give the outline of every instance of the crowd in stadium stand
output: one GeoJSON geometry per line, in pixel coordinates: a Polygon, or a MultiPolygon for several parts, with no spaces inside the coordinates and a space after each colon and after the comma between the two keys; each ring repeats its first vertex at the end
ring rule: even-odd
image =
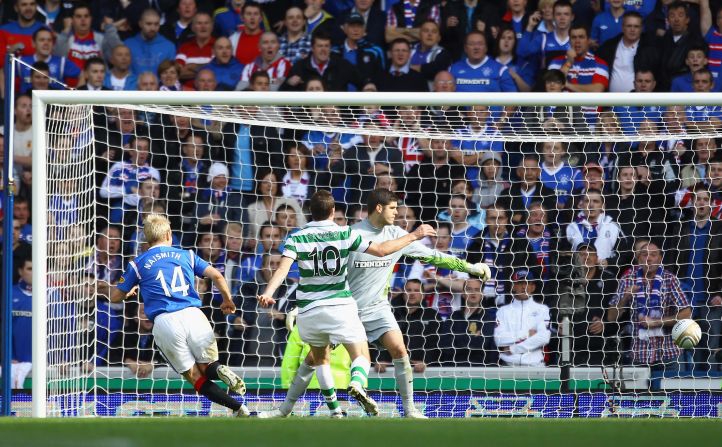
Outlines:
{"type": "MultiPolygon", "coordinates": [[[[438,236],[423,243],[473,262],[487,262],[494,276],[486,283],[406,259],[395,268],[390,296],[417,372],[428,366],[559,366],[563,318],[570,318],[572,365],[631,364],[666,370],[720,372],[722,321],[722,152],[714,138],[680,139],[672,135],[662,141],[621,142],[616,137],[707,125],[712,129],[722,125],[722,107],[687,107],[675,121],[660,107],[617,107],[600,111],[553,106],[523,114],[538,125],[610,137],[604,143],[492,142],[483,138],[515,124],[508,114],[487,106],[431,108],[403,107],[393,110],[369,106],[350,115],[335,106],[312,109],[310,118],[349,129],[348,133],[300,131],[113,108],[95,107],[96,203],[99,217],[95,250],[81,260],[84,284],[97,287],[99,297],[90,328],[97,339],[97,366],[124,364],[143,377],[162,359],[153,352],[151,328],[140,305],[117,306],[106,299],[129,259],[146,249],[142,232],[143,217],[153,211],[170,215],[176,245],[192,248],[226,274],[239,310],[229,317],[219,312],[220,295],[205,284],[199,285],[225,359],[233,365],[279,365],[287,337],[284,321],[293,304],[298,271],[288,276],[274,310],[260,310],[255,299],[279,263],[285,237],[307,222],[306,200],[319,188],[331,190],[337,200],[336,224],[353,224],[366,216],[365,195],[378,186],[396,191],[401,200],[396,224],[409,231],[422,222],[436,225],[438,236]],[[422,133],[429,126],[447,127],[467,140],[392,138],[354,134],[354,127],[393,128],[422,133]],[[695,351],[681,351],[670,341],[671,326],[678,318],[696,318],[705,335],[695,351]]],[[[4,215],[14,217],[15,297],[28,304],[30,289],[32,146],[31,91],[41,89],[211,91],[625,92],[709,92],[722,90],[722,0],[267,0],[263,1],[109,0],[84,3],[68,0],[17,0],[3,3],[0,43],[1,63],[7,51],[20,55],[14,108],[15,208],[4,215]]],[[[70,176],[49,198],[49,220],[74,229],[79,201],[70,176]]],[[[14,360],[30,363],[30,312],[17,312],[14,360]]],[[[69,136],[56,135],[48,141],[54,165],[72,164],[69,136]]],[[[389,359],[383,352],[373,354],[379,371],[389,359]]]]}

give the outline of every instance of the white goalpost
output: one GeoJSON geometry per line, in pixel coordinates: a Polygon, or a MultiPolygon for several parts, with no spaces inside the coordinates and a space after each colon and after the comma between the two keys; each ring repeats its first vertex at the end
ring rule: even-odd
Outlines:
{"type": "MultiPolygon", "coordinates": [[[[205,308],[216,329],[223,357],[249,384],[248,404],[253,411],[270,408],[283,398],[285,337],[282,321],[286,308],[270,313],[259,310],[243,296],[262,278],[284,233],[305,222],[304,194],[315,189],[331,189],[349,219],[361,216],[367,193],[375,187],[393,185],[418,223],[450,224],[448,252],[464,259],[490,263],[498,277],[472,291],[469,277],[429,269],[409,258],[393,272],[392,297],[416,370],[416,399],[431,417],[487,417],[722,416],[721,375],[712,350],[720,348],[713,307],[695,301],[695,290],[687,290],[694,317],[708,334],[704,346],[682,352],[690,373],[677,374],[642,363],[634,352],[637,327],[629,316],[607,321],[617,288],[601,291],[599,304],[583,299],[577,248],[565,228],[588,217],[586,173],[598,167],[603,177],[602,203],[619,203],[619,169],[635,166],[634,178],[649,196],[642,215],[614,225],[634,230],[633,234],[620,233],[609,257],[599,264],[616,286],[636,260],[637,240],[663,241],[662,255],[669,256],[677,229],[694,210],[685,195],[698,183],[717,191],[709,161],[697,161],[697,140],[711,139],[712,149],[722,148],[722,93],[560,93],[436,93],[33,91],[32,240],[32,417],[166,415],[225,415],[225,411],[194,395],[174,371],[153,354],[147,371],[126,356],[146,349],[139,302],[128,308],[115,308],[103,299],[107,281],[119,267],[97,257],[99,239],[109,245],[114,237],[99,220],[118,230],[123,269],[142,248],[142,214],[161,202],[172,221],[178,245],[200,250],[208,234],[208,256],[229,268],[227,276],[235,281],[240,313],[233,320],[218,316],[212,289],[205,290],[205,308]],[[551,311],[550,341],[534,350],[544,357],[543,363],[510,365],[501,359],[494,333],[498,309],[514,301],[512,272],[525,267],[539,270],[537,297],[551,311]],[[537,240],[516,246],[533,204],[507,191],[522,179],[524,158],[543,163],[559,143],[565,153],[557,156],[578,178],[577,185],[544,203],[546,224],[561,246],[537,248],[537,240]],[[512,203],[524,203],[524,210],[508,208],[508,230],[497,245],[486,242],[492,203],[512,203]],[[408,279],[420,280],[425,307],[436,315],[416,328],[403,287],[408,279]],[[142,178],[126,179],[123,162],[136,163],[140,140],[147,140],[147,168],[142,178]],[[603,336],[615,345],[590,337],[580,346],[575,328],[605,320],[603,336]],[[473,311],[460,323],[468,295],[480,294],[479,323],[472,328],[473,311]],[[268,212],[263,207],[267,180],[278,192],[268,212]],[[383,149],[350,160],[354,149],[372,143],[383,149]],[[488,160],[497,163],[498,179],[483,183],[488,160]],[[459,223],[450,202],[461,194],[464,221],[459,223]],[[241,238],[237,263],[229,263],[232,238],[241,238]],[[213,180],[224,174],[230,183],[213,191],[213,180]],[[122,170],[115,187],[109,173],[115,166],[122,170]],[[649,162],[658,151],[666,171],[649,162]],[[229,222],[240,223],[241,236],[232,235],[229,222]],[[529,266],[518,260],[522,254],[541,264],[529,266]],[[515,249],[531,250],[513,256],[505,240],[515,249]],[[648,177],[636,168],[641,158],[648,177]],[[370,171],[360,172],[361,162],[370,164],[370,171]],[[510,261],[498,253],[506,247],[510,261]],[[393,152],[393,160],[377,158],[393,152]],[[693,401],[699,392],[705,404],[693,401]]],[[[389,370],[371,374],[369,388],[381,398],[383,416],[400,415],[390,359],[380,350],[373,360],[389,370]]],[[[324,402],[308,391],[300,413],[317,416],[324,402]]],[[[670,266],[682,282],[696,283],[681,264],[670,266]]],[[[293,302],[292,282],[283,301],[293,302]]],[[[439,241],[423,241],[433,249],[439,241]]]]}

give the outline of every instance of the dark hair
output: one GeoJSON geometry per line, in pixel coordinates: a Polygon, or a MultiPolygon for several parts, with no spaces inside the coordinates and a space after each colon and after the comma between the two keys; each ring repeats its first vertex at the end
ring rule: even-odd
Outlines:
{"type": "Polygon", "coordinates": [[[410,278],[412,279],[408,279],[404,284],[404,288],[407,284],[411,283],[415,283],[421,286],[422,284],[421,280],[416,278],[410,278]]]}
{"type": "Polygon", "coordinates": [[[591,35],[588,27],[582,24],[573,24],[570,28],[570,33],[575,30],[584,30],[587,37],[588,39],[590,36],[591,35]]]}
{"type": "Polygon", "coordinates": [[[105,63],[103,59],[99,57],[92,57],[86,60],[84,70],[88,71],[91,65],[98,64],[102,65],[105,69],[105,63]]]}
{"type": "Polygon", "coordinates": [[[450,235],[453,231],[452,223],[444,221],[439,221],[441,222],[436,222],[434,226],[436,230],[438,230],[442,228],[446,228],[449,232],[450,235]]]}
{"type": "Polygon", "coordinates": [[[705,74],[709,76],[710,80],[714,83],[714,79],[712,73],[708,68],[704,67],[699,69],[692,73],[692,78],[693,78],[699,74],[705,74]]]}
{"type": "Polygon", "coordinates": [[[51,34],[51,37],[53,37],[53,31],[46,27],[42,27],[33,32],[32,36],[32,40],[35,41],[38,34],[42,32],[47,32],[51,34]]]}
{"type": "Polygon", "coordinates": [[[464,44],[466,45],[470,36],[475,35],[483,36],[485,43],[489,44],[488,43],[486,34],[480,31],[476,30],[472,30],[465,36],[464,40],[464,44]]]}
{"type": "Polygon", "coordinates": [[[72,16],[80,9],[87,9],[89,13],[91,13],[92,16],[91,9],[91,8],[89,4],[84,2],[79,2],[73,6],[71,12],[71,16],[72,16]]]}
{"type": "Polygon", "coordinates": [[[545,84],[549,82],[554,82],[562,84],[566,84],[566,76],[561,70],[555,69],[550,69],[545,72],[542,79],[545,84]]]}
{"type": "Polygon", "coordinates": [[[49,73],[50,69],[48,63],[43,61],[36,61],[32,66],[32,68],[38,71],[44,71],[49,73]]]}
{"type": "Polygon", "coordinates": [[[270,83],[270,75],[264,70],[260,70],[262,71],[257,71],[252,74],[249,79],[249,84],[253,84],[259,78],[265,78],[269,80],[270,83]]]}
{"type": "Polygon", "coordinates": [[[687,50],[685,55],[689,55],[690,52],[694,51],[698,51],[703,52],[706,58],[707,56],[708,49],[706,45],[698,44],[692,44],[687,50]]]}
{"type": "Polygon", "coordinates": [[[367,199],[367,208],[368,214],[372,214],[376,209],[378,205],[384,206],[388,205],[392,202],[398,202],[399,200],[397,195],[393,192],[389,190],[385,189],[374,189],[369,195],[367,199]]]}
{"type": "Polygon", "coordinates": [[[319,190],[313,194],[313,195],[310,199],[310,208],[312,219],[315,221],[320,221],[328,219],[332,212],[335,206],[335,200],[329,191],[323,190],[319,190]]]}
{"type": "MultiPolygon", "coordinates": [[[[14,104],[16,107],[18,103],[21,98],[26,98],[30,100],[32,103],[32,97],[31,95],[27,93],[22,93],[24,94],[16,95],[14,104]]],[[[17,202],[17,199],[15,199],[15,202],[17,202]]]]}
{"type": "Polygon", "coordinates": [[[322,30],[316,30],[312,35],[312,46],[315,45],[316,41],[319,40],[323,40],[332,41],[331,35],[326,32],[322,30]]]}
{"type": "Polygon", "coordinates": [[[687,3],[684,2],[679,0],[676,0],[667,6],[667,16],[668,16],[670,12],[676,9],[682,9],[684,10],[686,15],[690,15],[688,13],[688,7],[687,3]]]}
{"type": "Polygon", "coordinates": [[[293,211],[294,214],[296,214],[296,210],[290,204],[286,203],[279,206],[275,209],[275,213],[279,212],[280,211],[286,211],[290,210],[293,211]]]}
{"type": "Polygon", "coordinates": [[[624,23],[625,19],[630,18],[636,18],[643,22],[644,18],[643,17],[639,12],[635,11],[626,11],[622,16],[622,23],[624,23]]]}
{"type": "Polygon", "coordinates": [[[269,221],[265,221],[259,225],[258,230],[258,237],[259,239],[261,234],[265,228],[272,228],[270,229],[277,228],[269,221]]]}
{"type": "Polygon", "coordinates": [[[529,154],[524,154],[522,158],[522,162],[519,164],[519,168],[523,166],[523,161],[528,159],[533,160],[538,166],[540,159],[539,155],[538,155],[534,153],[527,153],[529,154]]]}
{"type": "Polygon", "coordinates": [[[402,43],[400,44],[405,44],[410,50],[411,46],[411,45],[407,39],[399,37],[395,39],[390,42],[388,47],[390,51],[395,45],[402,43]]]}
{"type": "Polygon", "coordinates": [[[510,31],[514,36],[514,45],[512,49],[512,54],[516,55],[518,43],[518,39],[515,31],[511,25],[504,22],[499,28],[499,30],[497,34],[498,38],[494,41],[494,55],[497,56],[500,54],[500,47],[501,37],[504,32],[510,31]]]}
{"type": "Polygon", "coordinates": [[[568,0],[557,0],[553,6],[553,10],[555,10],[559,7],[568,7],[573,10],[573,6],[571,2],[568,0]]]}
{"type": "Polygon", "coordinates": [[[242,7],[241,10],[241,15],[245,12],[248,7],[253,7],[257,8],[263,15],[263,11],[262,8],[260,4],[254,1],[246,1],[242,7]]]}
{"type": "Polygon", "coordinates": [[[602,191],[598,189],[594,188],[590,188],[586,190],[586,195],[591,194],[598,194],[600,197],[602,201],[603,205],[605,205],[606,200],[604,195],[602,191]]]}

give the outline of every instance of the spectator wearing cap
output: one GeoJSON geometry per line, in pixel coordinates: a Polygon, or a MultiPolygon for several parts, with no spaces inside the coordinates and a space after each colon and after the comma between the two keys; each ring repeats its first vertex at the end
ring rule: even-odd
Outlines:
{"type": "Polygon", "coordinates": [[[550,323],[550,312],[547,306],[534,301],[533,296],[537,287],[534,276],[528,268],[516,268],[511,277],[513,283],[511,288],[513,299],[510,304],[500,307],[496,314],[496,327],[494,331],[494,340],[499,352],[500,364],[508,366],[544,366],[544,348],[549,342],[551,338],[550,323]]]}
{"type": "Polygon", "coordinates": [[[464,45],[465,58],[456,62],[449,68],[449,72],[453,75],[456,81],[456,91],[461,92],[514,92],[518,91],[515,81],[508,72],[508,68],[488,56],[488,49],[486,36],[482,32],[472,31],[465,36],[464,45]]]}
{"type": "Polygon", "coordinates": [[[420,37],[420,26],[427,20],[432,20],[440,24],[441,14],[441,6],[434,1],[430,0],[401,0],[388,9],[386,22],[385,37],[386,42],[390,43],[397,39],[402,38],[410,42],[417,42],[420,37]]]}
{"type": "Polygon", "coordinates": [[[312,40],[312,51],[310,56],[295,63],[280,90],[304,90],[306,81],[315,77],[320,77],[327,91],[347,91],[350,83],[357,89],[361,89],[363,80],[357,70],[347,61],[340,56],[331,52],[331,37],[324,33],[314,33],[312,40]]]}
{"type": "Polygon", "coordinates": [[[335,47],[333,51],[341,56],[355,67],[360,72],[363,79],[363,84],[374,83],[379,82],[383,72],[385,64],[385,58],[384,51],[377,46],[365,40],[364,17],[358,13],[350,13],[344,18],[344,23],[341,27],[345,37],[342,44],[335,47]]]}
{"type": "Polygon", "coordinates": [[[130,71],[132,57],[129,48],[124,45],[118,45],[113,50],[110,62],[112,68],[107,71],[104,82],[104,86],[112,90],[121,91],[136,90],[138,78],[136,74],[130,71]]]}
{"type": "Polygon", "coordinates": [[[228,187],[229,171],[227,167],[224,163],[216,162],[210,166],[207,177],[208,183],[208,187],[199,190],[198,195],[195,214],[197,225],[197,231],[205,231],[201,229],[213,228],[216,231],[220,231],[225,227],[225,223],[229,221],[238,221],[239,215],[228,206],[228,200],[229,192],[228,187]]]}
{"type": "Polygon", "coordinates": [[[448,366],[473,366],[496,365],[498,361],[498,354],[493,344],[494,319],[489,317],[489,313],[482,307],[482,290],[483,284],[478,278],[468,278],[464,283],[462,295],[463,307],[455,311],[442,325],[441,331],[442,363],[448,366]]]}
{"type": "Polygon", "coordinates": [[[582,243],[594,245],[600,260],[603,264],[611,263],[616,256],[616,248],[618,243],[624,236],[621,232],[619,227],[612,217],[604,213],[605,196],[599,189],[588,189],[582,201],[583,210],[571,224],[567,225],[566,232],[567,240],[574,251],[582,243]]]}
{"type": "Polygon", "coordinates": [[[615,359],[612,353],[616,348],[613,336],[617,331],[616,324],[606,322],[606,310],[617,288],[617,281],[615,275],[601,265],[594,246],[590,244],[580,244],[575,252],[571,277],[562,280],[558,291],[552,295],[560,297],[554,307],[558,315],[555,320],[559,321],[566,316],[571,320],[571,363],[577,366],[587,366],[609,364],[615,359]]]}
{"type": "Polygon", "coordinates": [[[584,193],[589,190],[594,189],[604,192],[607,190],[605,183],[605,174],[604,170],[600,164],[594,161],[589,161],[582,166],[582,171],[584,187],[582,192],[584,193]]]}
{"type": "Polygon", "coordinates": [[[293,64],[302,59],[311,53],[311,34],[306,31],[306,20],[301,8],[293,6],[286,10],[283,24],[285,32],[279,37],[280,53],[293,64]]]}
{"type": "MultiPolygon", "coordinates": [[[[539,164],[539,157],[535,154],[525,154],[516,170],[516,174],[519,180],[512,183],[510,187],[501,192],[499,200],[504,208],[510,210],[512,216],[511,220],[514,225],[522,224],[526,219],[526,215],[531,205],[536,202],[542,203],[545,209],[550,210],[556,208],[555,191],[545,186],[540,180],[541,170],[539,164]]],[[[550,221],[555,221],[555,218],[551,218],[550,221]]]]}
{"type": "Polygon", "coordinates": [[[622,33],[602,43],[597,52],[597,56],[607,63],[609,74],[609,92],[628,92],[636,88],[635,81],[635,72],[643,69],[655,73],[659,65],[659,56],[657,48],[653,41],[647,36],[642,34],[643,28],[643,18],[637,11],[627,11],[622,17],[622,33]]]}
{"type": "Polygon", "coordinates": [[[114,23],[105,23],[102,27],[104,32],[93,31],[91,10],[89,4],[79,3],[74,6],[71,19],[57,37],[54,49],[54,55],[66,57],[81,69],[83,69],[87,60],[94,57],[99,57],[105,60],[109,60],[113,49],[122,43],[114,23]]]}
{"type": "Polygon", "coordinates": [[[342,12],[338,15],[339,23],[345,23],[347,17],[354,13],[359,14],[363,17],[365,26],[366,40],[379,47],[384,47],[386,43],[385,36],[386,15],[381,10],[378,6],[378,2],[374,2],[374,0],[353,0],[354,7],[342,12]]]}
{"type": "Polygon", "coordinates": [[[428,83],[418,71],[412,70],[410,65],[411,47],[408,41],[400,37],[389,44],[390,58],[390,65],[388,71],[382,75],[379,81],[379,91],[385,91],[428,92],[428,83]]]}
{"type": "Polygon", "coordinates": [[[32,56],[25,56],[21,57],[21,61],[28,65],[18,64],[18,77],[20,81],[19,93],[26,93],[31,87],[31,79],[33,71],[27,66],[31,66],[37,62],[45,62],[48,66],[49,72],[49,76],[59,80],[71,87],[77,86],[79,75],[80,77],[80,68],[73,62],[64,57],[53,55],[53,34],[48,28],[39,28],[33,35],[33,41],[35,52],[32,56]]]}
{"type": "Polygon", "coordinates": [[[182,44],[178,48],[175,60],[181,67],[179,78],[188,87],[192,86],[193,80],[201,67],[207,64],[211,61],[213,54],[213,47],[215,39],[212,35],[213,24],[210,14],[203,12],[199,12],[192,18],[191,28],[193,33],[193,37],[182,44]]]}
{"type": "Polygon", "coordinates": [[[160,15],[155,9],[147,9],[142,14],[139,22],[140,32],[134,36],[125,41],[125,45],[130,49],[132,56],[131,70],[135,73],[143,73],[147,71],[152,73],[156,73],[159,64],[166,59],[174,60],[176,56],[176,48],[173,43],[158,33],[160,25],[160,15]]]}
{"type": "Polygon", "coordinates": [[[211,70],[214,74],[217,81],[217,89],[227,91],[234,90],[240,79],[241,74],[243,70],[243,65],[234,58],[232,50],[232,46],[229,39],[225,37],[219,37],[215,42],[213,46],[213,59],[206,65],[200,68],[203,70],[211,70]]]}
{"type": "Polygon", "coordinates": [[[242,90],[246,88],[253,73],[260,71],[268,72],[271,90],[275,91],[282,85],[289,73],[292,66],[291,62],[280,54],[280,47],[278,37],[272,32],[263,33],[259,42],[260,54],[254,61],[246,65],[243,69],[240,80],[235,89],[236,90],[242,90]]]}
{"type": "Polygon", "coordinates": [[[681,319],[688,319],[692,317],[692,309],[676,275],[664,267],[660,247],[654,241],[640,247],[636,265],[629,269],[620,279],[616,293],[610,302],[606,315],[607,322],[616,322],[623,318],[630,322],[632,337],[630,361],[635,365],[649,366],[656,370],[674,371],[680,369],[678,360],[681,351],[674,343],[670,335],[672,327],[681,319]]]}
{"type": "Polygon", "coordinates": [[[254,61],[260,54],[260,40],[263,33],[262,24],[263,18],[261,6],[253,2],[248,2],[243,4],[241,11],[244,27],[230,35],[230,39],[233,49],[234,55],[239,62],[245,65],[254,61]]]}
{"type": "Polygon", "coordinates": [[[688,216],[677,225],[676,231],[669,232],[676,235],[667,239],[667,263],[675,271],[683,289],[689,293],[694,310],[693,317],[701,323],[703,336],[702,342],[695,348],[694,359],[701,363],[714,362],[714,357],[719,348],[722,311],[722,289],[720,265],[722,258],[722,221],[712,218],[712,196],[704,184],[700,183],[692,189],[693,197],[691,211],[688,216]]]}
{"type": "Polygon", "coordinates": [[[36,19],[37,5],[35,0],[14,0],[14,9],[17,14],[17,21],[4,24],[0,27],[0,67],[4,66],[7,51],[22,56],[32,56],[34,52],[33,41],[33,35],[39,29],[46,28],[45,24],[36,19]]]}
{"type": "Polygon", "coordinates": [[[410,60],[411,68],[420,72],[429,83],[433,81],[437,73],[448,68],[453,61],[450,53],[446,49],[439,45],[441,38],[441,32],[438,24],[432,20],[428,20],[423,23],[420,29],[420,42],[413,47],[410,60]]]}

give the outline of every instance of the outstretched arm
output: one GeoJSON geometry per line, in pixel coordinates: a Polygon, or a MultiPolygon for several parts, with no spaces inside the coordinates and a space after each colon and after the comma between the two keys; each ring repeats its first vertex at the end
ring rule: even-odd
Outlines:
{"type": "Polygon", "coordinates": [[[425,224],[420,226],[413,232],[405,235],[399,238],[381,243],[371,243],[365,252],[374,256],[381,257],[394,253],[404,248],[413,242],[414,242],[428,236],[436,236],[436,231],[429,225],[425,224]]]}
{"type": "Polygon", "coordinates": [[[484,263],[471,264],[452,255],[440,252],[440,251],[431,249],[418,242],[414,242],[404,249],[404,255],[409,256],[422,262],[446,269],[470,274],[479,277],[482,281],[486,281],[490,279],[491,273],[490,268],[484,263]]]}
{"type": "Polygon", "coordinates": [[[204,270],[203,275],[211,280],[216,288],[218,289],[223,299],[223,303],[221,305],[221,310],[227,315],[235,312],[236,308],[231,296],[230,289],[223,275],[213,266],[209,266],[204,270]]]}
{"type": "Polygon", "coordinates": [[[277,270],[273,274],[263,293],[257,297],[260,304],[264,307],[269,307],[276,303],[273,297],[278,287],[283,283],[294,261],[292,258],[286,257],[284,256],[277,270]]]}

